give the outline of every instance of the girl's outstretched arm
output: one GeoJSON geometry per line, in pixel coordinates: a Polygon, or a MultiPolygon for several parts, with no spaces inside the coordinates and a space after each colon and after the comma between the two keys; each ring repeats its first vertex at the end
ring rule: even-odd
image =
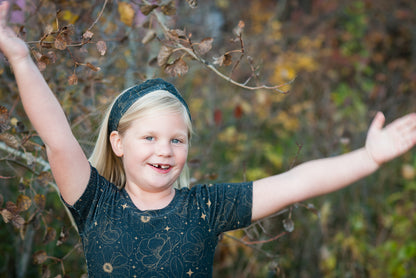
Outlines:
{"type": "Polygon", "coordinates": [[[304,163],[284,173],[259,180],[253,183],[253,199],[252,220],[257,220],[272,214],[289,205],[301,201],[338,190],[367,176],[377,170],[381,164],[390,160],[410,150],[416,143],[416,113],[409,114],[396,120],[384,128],[383,127],[385,120],[384,116],[380,111],[373,121],[369,129],[366,142],[365,147],[346,154],[334,157],[316,160],[304,163]]]}
{"type": "Polygon", "coordinates": [[[8,60],[14,73],[23,105],[26,113],[34,127],[45,144],[49,161],[53,175],[63,197],[68,204],[73,204],[82,194],[88,182],[90,170],[88,161],[79,144],[73,135],[65,115],[58,101],[53,94],[31,57],[27,46],[7,25],[7,18],[9,3],[3,1],[0,5],[0,49],[8,60]]]}

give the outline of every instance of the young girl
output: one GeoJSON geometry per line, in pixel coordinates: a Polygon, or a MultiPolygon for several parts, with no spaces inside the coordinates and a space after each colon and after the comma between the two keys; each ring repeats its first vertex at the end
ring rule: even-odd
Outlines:
{"type": "Polygon", "coordinates": [[[7,58],[14,72],[24,108],[30,120],[45,144],[52,172],[63,199],[76,220],[82,240],[90,277],[210,277],[212,273],[213,258],[219,235],[223,232],[247,226],[253,221],[266,217],[293,203],[340,189],[374,172],[384,163],[411,149],[416,144],[416,114],[409,114],[383,128],[385,119],[382,113],[378,113],[369,129],[365,147],[341,156],[308,162],[296,167],[285,173],[252,182],[233,184],[197,185],[189,189],[186,165],[189,142],[192,132],[190,112],[186,103],[173,85],[160,79],[149,80],[126,90],[113,103],[104,119],[95,149],[89,162],[72,133],[62,109],[31,58],[27,46],[5,25],[9,4],[3,1],[0,5],[0,49],[7,58]]]}

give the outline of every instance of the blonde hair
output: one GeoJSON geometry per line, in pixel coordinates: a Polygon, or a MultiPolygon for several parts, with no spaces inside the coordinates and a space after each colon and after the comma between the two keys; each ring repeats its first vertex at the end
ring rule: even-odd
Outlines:
{"type": "MultiPolygon", "coordinates": [[[[130,126],[133,121],[143,116],[164,111],[170,111],[174,113],[180,113],[183,117],[185,123],[188,128],[188,142],[190,141],[192,133],[192,124],[186,108],[179,100],[176,96],[169,92],[164,90],[156,90],[137,99],[120,119],[117,130],[122,135],[130,126]]],[[[110,112],[117,99],[117,97],[108,109],[101,125],[95,147],[89,159],[90,162],[104,178],[116,185],[120,189],[124,187],[126,182],[126,177],[122,161],[122,159],[114,154],[109,138],[108,124],[110,112]]],[[[189,169],[186,163],[178,179],[174,184],[175,188],[189,187],[189,169]]]]}

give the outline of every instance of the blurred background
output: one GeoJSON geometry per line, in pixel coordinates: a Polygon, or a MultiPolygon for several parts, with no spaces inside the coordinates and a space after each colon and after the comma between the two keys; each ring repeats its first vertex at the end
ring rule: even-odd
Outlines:
{"type": "MultiPolygon", "coordinates": [[[[257,179],[286,171],[298,164],[313,159],[338,155],[363,146],[367,129],[377,111],[383,111],[388,121],[416,110],[416,2],[410,0],[390,1],[263,0],[259,1],[227,0],[205,1],[73,1],[15,0],[12,5],[9,23],[28,44],[39,67],[64,108],[75,134],[87,154],[91,153],[99,125],[107,105],[123,89],[148,78],[161,77],[173,82],[189,103],[195,131],[189,157],[192,183],[236,182],[257,179]],[[279,85],[278,90],[269,88],[279,85]]],[[[416,149],[403,156],[385,165],[375,174],[343,190],[295,205],[245,229],[224,234],[217,249],[213,277],[416,277],[416,233],[412,232],[416,222],[416,149]]],[[[79,238],[58,195],[48,170],[43,146],[24,113],[11,69],[2,56],[0,66],[0,235],[0,277],[86,277],[86,268],[79,238]]]]}

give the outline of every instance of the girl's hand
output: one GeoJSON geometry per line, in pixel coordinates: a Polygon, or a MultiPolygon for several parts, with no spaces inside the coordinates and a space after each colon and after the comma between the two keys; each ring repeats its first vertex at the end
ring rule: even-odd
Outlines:
{"type": "Polygon", "coordinates": [[[411,149],[416,143],[416,113],[409,114],[393,121],[392,123],[383,128],[385,121],[384,115],[380,112],[378,112],[369,128],[365,147],[370,158],[378,165],[379,165],[401,155],[411,149]]]}
{"type": "Polygon", "coordinates": [[[9,3],[5,1],[0,3],[0,49],[7,58],[11,64],[13,64],[18,61],[23,59],[29,57],[29,51],[27,46],[24,41],[17,37],[15,33],[11,28],[7,26],[7,18],[9,7],[9,3]]]}

